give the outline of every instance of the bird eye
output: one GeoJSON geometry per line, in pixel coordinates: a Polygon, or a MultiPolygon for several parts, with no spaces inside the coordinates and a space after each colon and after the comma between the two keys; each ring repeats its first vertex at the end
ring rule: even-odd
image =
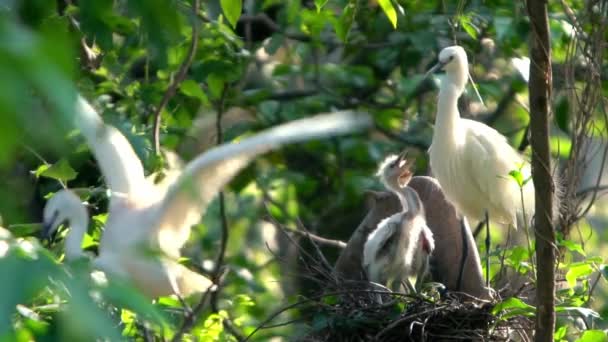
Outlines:
{"type": "Polygon", "coordinates": [[[453,60],[454,56],[455,55],[450,55],[448,60],[451,61],[453,60]]]}

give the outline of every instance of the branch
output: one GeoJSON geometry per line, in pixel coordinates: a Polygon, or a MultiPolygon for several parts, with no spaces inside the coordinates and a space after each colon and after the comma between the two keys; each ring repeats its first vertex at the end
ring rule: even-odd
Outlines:
{"type": "Polygon", "coordinates": [[[153,137],[154,147],[156,155],[160,155],[160,135],[161,113],[162,111],[169,101],[174,95],[179,85],[185,78],[188,70],[193,61],[198,44],[199,28],[198,22],[196,18],[199,11],[199,0],[193,0],[192,10],[194,18],[192,25],[191,43],[186,57],[180,66],[177,74],[163,96],[160,103],[153,114],[154,119],[153,132],[153,137]]]}
{"type": "MultiPolygon", "coordinates": [[[[216,260],[215,268],[213,274],[213,278],[214,282],[220,283],[223,273],[222,269],[224,262],[229,235],[228,222],[225,209],[225,203],[224,192],[222,191],[218,194],[222,234],[220,248],[216,260]]],[[[225,104],[228,91],[228,84],[225,84],[218,105],[216,120],[216,142],[219,147],[223,142],[223,138],[222,117],[225,110],[225,104]]],[[[224,328],[230,332],[238,341],[243,341],[245,337],[242,333],[240,333],[233,323],[231,319],[228,317],[222,320],[224,328]]],[[[221,286],[218,286],[217,290],[212,293],[210,299],[212,312],[219,313],[218,300],[221,290],[221,286]]]]}
{"type": "Polygon", "coordinates": [[[534,227],[536,240],[537,274],[536,284],[537,304],[536,314],[535,337],[535,342],[552,342],[556,318],[554,305],[555,301],[555,283],[556,241],[553,220],[554,187],[551,169],[551,159],[549,141],[549,121],[552,86],[551,53],[551,45],[548,18],[548,8],[547,0],[528,0],[526,5],[530,21],[531,30],[530,57],[531,57],[529,87],[530,111],[530,125],[532,153],[532,175],[535,188],[535,212],[534,227]]]}
{"type": "Polygon", "coordinates": [[[327,246],[334,247],[339,249],[343,249],[346,247],[346,243],[342,241],[338,240],[330,239],[319,236],[311,233],[307,231],[303,231],[299,229],[296,229],[282,225],[283,228],[287,231],[306,237],[314,241],[327,246]]]}

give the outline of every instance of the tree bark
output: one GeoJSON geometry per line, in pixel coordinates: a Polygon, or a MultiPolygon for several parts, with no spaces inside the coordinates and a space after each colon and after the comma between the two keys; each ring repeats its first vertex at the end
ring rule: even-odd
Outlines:
{"type": "Polygon", "coordinates": [[[555,310],[554,306],[555,296],[555,233],[553,225],[553,202],[554,185],[552,179],[549,140],[549,129],[550,103],[552,88],[551,59],[551,51],[548,18],[547,0],[527,0],[527,8],[531,27],[530,58],[531,56],[529,86],[531,143],[532,149],[532,176],[535,187],[535,212],[534,227],[536,242],[537,274],[537,301],[535,341],[541,341],[552,342],[555,323],[555,310]]]}

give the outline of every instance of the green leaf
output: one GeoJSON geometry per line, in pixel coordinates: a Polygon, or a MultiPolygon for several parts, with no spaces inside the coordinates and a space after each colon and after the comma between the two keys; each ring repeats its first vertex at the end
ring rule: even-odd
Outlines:
{"type": "Polygon", "coordinates": [[[581,337],[574,342],[604,342],[608,341],[608,337],[607,337],[606,333],[600,330],[588,330],[583,333],[581,337]]]}
{"type": "Polygon", "coordinates": [[[207,83],[212,96],[214,99],[218,99],[222,96],[223,88],[225,83],[223,79],[217,75],[215,74],[210,74],[207,78],[207,83]]]}
{"type": "Polygon", "coordinates": [[[603,276],[607,281],[608,279],[608,265],[602,265],[600,268],[600,270],[603,276]]]}
{"type": "Polygon", "coordinates": [[[593,273],[593,268],[590,264],[584,263],[585,264],[571,265],[566,274],[565,277],[570,288],[575,286],[578,278],[587,276],[593,273]]]}
{"type": "Polygon", "coordinates": [[[223,11],[227,19],[234,29],[235,29],[242,10],[242,4],[241,0],[221,0],[220,2],[223,11]]]}
{"type": "Polygon", "coordinates": [[[563,240],[559,242],[559,245],[565,247],[569,250],[571,251],[575,251],[579,253],[584,256],[586,256],[586,254],[581,245],[570,240],[563,240]]]}
{"type": "Polygon", "coordinates": [[[54,164],[50,165],[43,165],[38,168],[35,172],[36,178],[41,176],[58,180],[66,182],[75,179],[78,174],[75,170],[71,167],[66,159],[61,159],[54,164]]]}
{"type": "Polygon", "coordinates": [[[471,38],[476,39],[478,34],[477,29],[472,23],[469,17],[464,15],[458,18],[460,24],[465,31],[471,38]]]}
{"type": "Polygon", "coordinates": [[[554,335],[554,341],[559,341],[565,338],[565,337],[567,333],[567,327],[565,324],[557,329],[554,335]]]}
{"type": "Polygon", "coordinates": [[[522,187],[524,184],[524,178],[522,172],[521,172],[518,170],[513,170],[509,172],[509,176],[516,181],[519,186],[522,187]]]}
{"type": "Polygon", "coordinates": [[[339,18],[334,24],[334,28],[338,37],[343,43],[347,43],[349,33],[356,14],[356,3],[352,1],[344,7],[342,14],[339,18]]]}
{"type": "Polygon", "coordinates": [[[182,82],[180,86],[180,90],[184,95],[195,98],[199,99],[202,103],[206,104],[209,102],[207,96],[202,90],[198,83],[193,80],[189,79],[182,82]]]}
{"type": "Polygon", "coordinates": [[[314,1],[318,14],[321,10],[325,5],[328,1],[329,0],[315,0],[316,1],[314,1]]]}
{"type": "Polygon", "coordinates": [[[532,316],[534,315],[535,307],[525,303],[520,299],[513,297],[511,297],[499,303],[492,309],[492,313],[495,315],[501,314],[501,319],[508,319],[508,318],[521,315],[532,316]]]}
{"type": "Polygon", "coordinates": [[[397,13],[393,5],[391,0],[378,0],[378,2],[391,23],[394,29],[398,28],[397,27],[397,13]]]}

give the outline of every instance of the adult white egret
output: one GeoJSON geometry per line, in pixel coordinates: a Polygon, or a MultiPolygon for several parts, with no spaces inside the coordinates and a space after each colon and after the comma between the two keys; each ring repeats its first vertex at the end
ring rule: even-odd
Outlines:
{"type": "MultiPolygon", "coordinates": [[[[79,96],[76,107],[76,122],[91,148],[109,188],[112,192],[109,205],[109,213],[94,265],[112,275],[116,274],[131,280],[143,293],[151,297],[175,294],[186,296],[192,293],[204,291],[213,285],[209,280],[179,264],[180,250],[190,235],[191,226],[198,222],[213,198],[232,177],[255,157],[285,144],[346,133],[368,127],[371,122],[369,116],[348,111],[316,116],[290,122],[270,129],[235,143],[228,143],[210,150],[196,158],[186,166],[180,176],[169,186],[157,186],[149,179],[145,178],[142,164],[124,136],[114,127],[104,124],[97,113],[87,101],[79,96]]],[[[83,255],[80,245],[87,225],[87,215],[79,199],[68,191],[61,191],[48,201],[44,215],[44,232],[47,236],[53,233],[61,222],[68,221],[72,229],[66,239],[66,258],[72,259],[83,255]]]]}
{"type": "Polygon", "coordinates": [[[371,232],[364,246],[363,255],[363,267],[366,271],[369,280],[384,285],[390,284],[391,290],[398,291],[403,283],[409,284],[408,277],[416,275],[416,287],[417,289],[429,272],[429,257],[434,248],[433,234],[426,224],[423,205],[417,193],[407,186],[412,176],[410,169],[411,162],[405,159],[405,154],[388,156],[380,166],[378,174],[385,186],[399,197],[403,210],[381,221],[376,229],[371,232]]]}
{"type": "Polygon", "coordinates": [[[443,49],[439,55],[439,63],[430,70],[427,75],[438,69],[446,70],[446,76],[441,82],[437,106],[437,113],[432,143],[429,150],[431,171],[439,182],[449,200],[466,216],[471,220],[482,221],[486,212],[491,220],[498,223],[508,224],[516,228],[522,225],[524,219],[530,220],[534,213],[534,186],[532,181],[527,181],[521,189],[517,182],[509,175],[511,171],[519,171],[524,180],[528,180],[531,174],[530,164],[521,154],[508,144],[507,139],[494,129],[480,122],[461,118],[457,106],[457,101],[463,92],[469,76],[467,54],[461,46],[452,46],[443,49]]]}

